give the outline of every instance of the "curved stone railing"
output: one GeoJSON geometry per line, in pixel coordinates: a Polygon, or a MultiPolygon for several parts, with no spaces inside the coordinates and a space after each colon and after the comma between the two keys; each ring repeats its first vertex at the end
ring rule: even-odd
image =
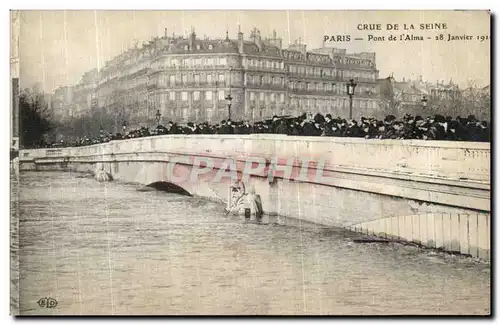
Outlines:
{"type": "MultiPolygon", "coordinates": [[[[313,173],[319,169],[318,162],[323,161],[323,178],[300,180],[302,188],[293,183],[287,184],[281,179],[278,187],[259,177],[266,177],[265,171],[253,175],[264,203],[266,213],[275,213],[332,226],[347,227],[352,230],[368,234],[414,242],[427,246],[489,259],[490,199],[490,143],[408,140],[372,140],[345,138],[313,137],[297,137],[266,134],[260,135],[171,135],[123,140],[83,147],[28,150],[20,150],[20,161],[27,169],[50,168],[54,166],[59,169],[102,166],[118,171],[120,177],[128,181],[148,182],[163,179],[166,165],[159,165],[158,162],[172,165],[173,159],[180,157],[189,158],[183,169],[188,170],[195,157],[210,157],[216,161],[216,168],[226,159],[234,160],[240,173],[242,164],[250,157],[264,159],[268,164],[277,158],[280,165],[300,166],[300,159],[312,161],[307,170],[313,173]],[[365,212],[362,204],[368,204],[371,210],[365,212]]],[[[212,192],[202,192],[206,179],[190,189],[209,198],[212,192]]],[[[273,174],[276,178],[283,178],[280,174],[273,174]]]]}
{"type": "Polygon", "coordinates": [[[392,217],[375,220],[352,225],[348,229],[361,233],[391,239],[398,239],[409,242],[413,242],[428,247],[442,249],[451,252],[457,252],[481,258],[486,260],[490,260],[490,215],[479,213],[469,214],[430,213],[424,214],[392,217]]]}
{"type": "MultiPolygon", "coordinates": [[[[167,135],[116,141],[84,147],[33,150],[27,151],[21,150],[20,161],[33,161],[41,163],[76,162],[86,162],[90,163],[120,161],[168,161],[176,156],[199,157],[210,157],[222,161],[226,159],[244,161],[249,157],[257,157],[269,161],[279,158],[279,164],[291,164],[295,166],[300,159],[307,159],[314,162],[324,161],[323,173],[329,177],[326,181],[316,182],[318,184],[436,203],[482,211],[490,211],[490,143],[410,140],[370,140],[350,138],[312,137],[300,137],[266,134],[258,135],[167,135]]],[[[309,169],[315,169],[314,165],[309,165],[309,169]]]]}
{"type": "Polygon", "coordinates": [[[323,159],[333,166],[364,170],[385,171],[395,173],[419,175],[437,178],[489,182],[490,176],[490,143],[441,141],[405,140],[370,140],[352,138],[308,137],[283,136],[269,134],[259,135],[168,135],[116,141],[84,147],[30,150],[30,158],[65,156],[73,157],[125,153],[166,152],[238,158],[250,156],[271,158],[277,156],[285,160],[295,157],[307,158],[313,161],[323,159]]]}

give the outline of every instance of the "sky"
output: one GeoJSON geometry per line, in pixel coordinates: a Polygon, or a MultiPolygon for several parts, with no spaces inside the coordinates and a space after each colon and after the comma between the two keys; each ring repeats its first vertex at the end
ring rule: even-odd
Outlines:
{"type": "Polygon", "coordinates": [[[25,11],[21,12],[19,45],[20,67],[20,83],[22,88],[31,87],[36,83],[49,93],[59,86],[77,84],[83,73],[91,69],[102,67],[107,60],[138,43],[147,41],[156,36],[162,36],[166,27],[169,35],[187,35],[193,27],[198,37],[223,38],[227,30],[231,38],[236,39],[238,24],[247,39],[253,26],[259,28],[262,36],[271,35],[273,30],[282,38],[285,47],[299,39],[310,49],[322,47],[324,35],[351,35],[351,41],[324,43],[329,47],[345,48],[350,52],[376,52],[376,62],[381,78],[392,74],[398,80],[405,78],[417,79],[418,75],[431,82],[453,80],[463,87],[471,85],[485,86],[490,84],[490,41],[479,42],[477,36],[490,36],[490,17],[488,12],[482,11],[174,11],[167,11],[25,11]],[[390,34],[411,34],[424,36],[425,41],[387,41],[390,34]],[[421,24],[446,24],[447,30],[418,30],[421,24]],[[381,24],[381,31],[358,31],[358,24],[381,24]],[[462,40],[448,41],[448,34],[459,36],[470,35],[474,40],[462,40]],[[366,41],[369,34],[376,36],[385,36],[385,41],[366,41]],[[387,24],[399,24],[399,31],[386,31],[387,24]],[[403,30],[403,24],[413,24],[415,31],[403,30]],[[443,33],[443,42],[433,39],[443,33]],[[354,41],[361,36],[364,41],[354,41]]]}

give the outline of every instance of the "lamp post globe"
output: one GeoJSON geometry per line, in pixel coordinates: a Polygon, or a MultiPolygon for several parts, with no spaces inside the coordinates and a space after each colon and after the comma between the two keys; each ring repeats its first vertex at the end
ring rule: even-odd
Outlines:
{"type": "Polygon", "coordinates": [[[422,107],[425,109],[427,106],[427,101],[428,101],[425,95],[421,97],[423,98],[421,100],[422,104],[422,107]]]}
{"type": "Polygon", "coordinates": [[[357,84],[354,80],[355,79],[350,79],[350,80],[346,85],[346,90],[350,100],[349,115],[349,119],[352,119],[352,100],[357,84]]]}
{"type": "Polygon", "coordinates": [[[227,102],[228,110],[228,120],[231,120],[231,110],[232,100],[233,98],[229,93],[225,98],[227,102]]]}
{"type": "Polygon", "coordinates": [[[158,109],[155,116],[156,116],[157,125],[160,125],[161,114],[159,110],[158,109]]]}

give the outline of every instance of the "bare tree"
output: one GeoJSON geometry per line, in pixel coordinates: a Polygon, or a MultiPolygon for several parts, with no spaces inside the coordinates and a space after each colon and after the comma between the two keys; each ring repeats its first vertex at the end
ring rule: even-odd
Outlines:
{"type": "Polygon", "coordinates": [[[27,147],[41,145],[47,141],[43,137],[46,137],[50,131],[54,129],[55,125],[53,118],[53,113],[45,99],[43,92],[36,87],[30,89],[26,88],[20,93],[19,98],[20,124],[20,143],[23,147],[27,147]]]}
{"type": "Polygon", "coordinates": [[[489,86],[482,88],[478,87],[476,81],[470,81],[465,89],[457,89],[450,92],[446,98],[433,98],[429,104],[429,114],[438,114],[455,117],[459,116],[466,117],[470,115],[473,115],[480,119],[489,121],[491,118],[491,99],[490,88],[489,86]]]}

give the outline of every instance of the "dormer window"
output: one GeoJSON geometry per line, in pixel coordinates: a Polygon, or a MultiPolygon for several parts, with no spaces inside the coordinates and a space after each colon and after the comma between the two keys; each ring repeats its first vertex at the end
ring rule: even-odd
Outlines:
{"type": "Polygon", "coordinates": [[[200,50],[201,48],[200,44],[197,44],[196,47],[197,50],[200,50]]]}
{"type": "Polygon", "coordinates": [[[185,45],[184,48],[184,50],[187,50],[185,51],[189,50],[189,45],[185,45]]]}
{"type": "Polygon", "coordinates": [[[211,44],[209,44],[208,49],[211,50],[213,49],[213,45],[211,44]]]}

